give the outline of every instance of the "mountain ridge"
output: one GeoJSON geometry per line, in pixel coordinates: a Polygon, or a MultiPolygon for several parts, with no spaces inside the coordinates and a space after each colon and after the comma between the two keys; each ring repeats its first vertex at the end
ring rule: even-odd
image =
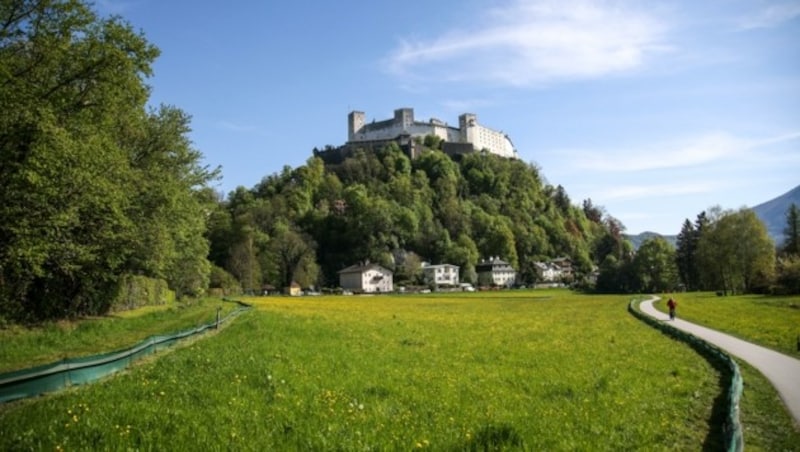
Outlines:
{"type": "Polygon", "coordinates": [[[800,184],[785,193],[775,198],[757,205],[751,208],[764,223],[771,238],[778,244],[783,243],[783,231],[786,225],[786,213],[792,204],[800,206],[800,184]]]}

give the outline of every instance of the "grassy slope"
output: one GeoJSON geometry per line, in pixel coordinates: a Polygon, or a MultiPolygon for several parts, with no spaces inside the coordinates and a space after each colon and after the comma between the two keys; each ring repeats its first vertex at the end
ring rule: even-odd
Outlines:
{"type": "Polygon", "coordinates": [[[50,323],[31,328],[15,326],[7,329],[0,329],[0,373],[49,363],[65,358],[76,357],[111,351],[128,347],[152,335],[176,332],[211,322],[216,318],[217,307],[223,308],[223,315],[238,307],[233,303],[224,303],[220,301],[208,299],[191,305],[171,305],[146,307],[132,311],[122,312],[108,317],[67,322],[50,323]]]}

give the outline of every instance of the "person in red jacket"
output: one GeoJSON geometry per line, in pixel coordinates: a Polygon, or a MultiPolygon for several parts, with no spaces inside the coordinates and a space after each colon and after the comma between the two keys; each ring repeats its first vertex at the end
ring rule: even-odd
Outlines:
{"type": "Polygon", "coordinates": [[[671,297],[670,297],[667,303],[668,309],[669,307],[669,312],[670,320],[674,320],[675,318],[675,312],[677,304],[677,302],[671,297]]]}

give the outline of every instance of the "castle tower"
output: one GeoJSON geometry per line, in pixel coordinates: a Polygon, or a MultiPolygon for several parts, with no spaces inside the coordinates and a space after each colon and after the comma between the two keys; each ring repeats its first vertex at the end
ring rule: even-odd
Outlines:
{"type": "Polygon", "coordinates": [[[395,110],[394,114],[394,118],[395,124],[401,124],[402,130],[406,131],[410,130],[412,125],[414,121],[414,116],[413,109],[409,108],[403,108],[395,110]]]}
{"type": "Polygon", "coordinates": [[[358,111],[352,111],[348,116],[348,141],[355,141],[356,135],[358,133],[361,131],[365,124],[365,113],[358,111]]]}
{"type": "Polygon", "coordinates": [[[459,116],[459,126],[461,142],[466,143],[475,143],[475,128],[477,124],[477,119],[476,114],[466,113],[459,116]]]}

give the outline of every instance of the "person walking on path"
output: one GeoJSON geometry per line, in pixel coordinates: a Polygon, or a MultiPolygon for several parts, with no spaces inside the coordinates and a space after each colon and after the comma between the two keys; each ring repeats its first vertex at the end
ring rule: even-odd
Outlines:
{"type": "Polygon", "coordinates": [[[675,318],[675,314],[677,303],[672,297],[670,297],[667,303],[667,305],[669,309],[669,314],[670,320],[674,320],[675,318]]]}
{"type": "MultiPolygon", "coordinates": [[[[772,383],[794,419],[796,423],[800,424],[800,381],[798,377],[800,373],[800,360],[761,346],[756,345],[720,332],[682,320],[675,320],[672,326],[678,329],[685,331],[718,347],[732,355],[747,362],[758,370],[772,383]]],[[[655,297],[641,303],[640,308],[643,313],[660,320],[667,320],[666,315],[653,307],[653,302],[659,299],[655,297]]]]}

